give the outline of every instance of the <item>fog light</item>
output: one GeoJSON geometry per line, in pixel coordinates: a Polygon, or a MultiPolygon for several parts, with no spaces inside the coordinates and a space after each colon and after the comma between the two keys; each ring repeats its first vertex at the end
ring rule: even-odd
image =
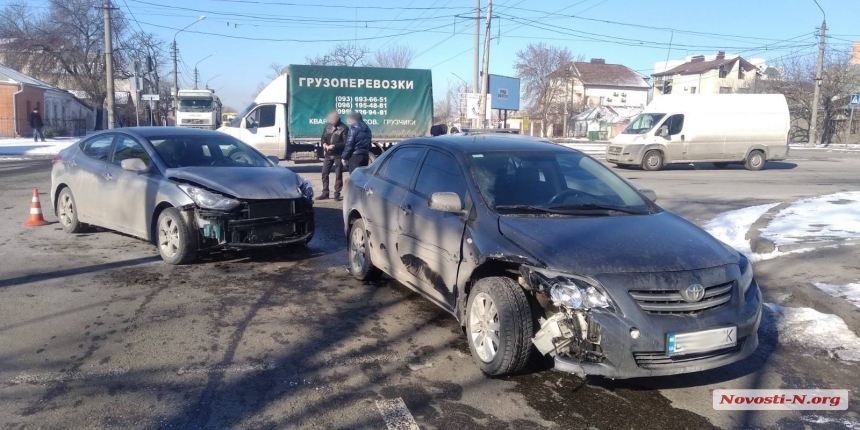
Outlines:
{"type": "Polygon", "coordinates": [[[638,339],[640,336],[640,331],[636,328],[631,328],[630,330],[630,334],[633,339],[638,339]]]}

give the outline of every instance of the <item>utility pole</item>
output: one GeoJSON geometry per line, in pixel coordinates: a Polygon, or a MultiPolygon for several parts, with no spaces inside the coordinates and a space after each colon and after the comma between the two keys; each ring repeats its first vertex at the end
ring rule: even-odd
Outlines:
{"type": "Polygon", "coordinates": [[[487,11],[483,59],[483,74],[481,82],[480,111],[480,119],[483,128],[486,128],[486,124],[488,97],[488,89],[489,77],[488,73],[490,45],[490,37],[492,13],[492,0],[488,0],[487,5],[487,11]]]}
{"type": "MultiPolygon", "coordinates": [[[[177,43],[174,37],[172,50],[173,64],[174,71],[173,76],[173,98],[172,102],[173,106],[174,122],[177,118],[178,102],[178,56],[177,43]]],[[[174,123],[175,127],[179,124],[174,123]]]]}
{"type": "Polygon", "coordinates": [[[475,0],[475,20],[474,43],[474,84],[473,89],[476,93],[482,85],[480,85],[479,66],[480,38],[480,18],[481,0],[475,0]]]}
{"type": "Polygon", "coordinates": [[[815,146],[817,139],[817,122],[822,74],[825,46],[826,16],[816,0],[816,4],[822,12],[824,16],[820,30],[819,50],[818,55],[815,81],[814,86],[814,91],[812,104],[811,121],[809,132],[808,144],[811,148],[815,146]]]}
{"type": "Polygon", "coordinates": [[[115,127],[115,101],[114,80],[113,69],[112,46],[112,40],[111,21],[110,10],[115,9],[111,5],[110,0],[105,0],[102,7],[104,20],[105,65],[106,73],[106,91],[107,95],[106,99],[107,105],[108,123],[107,125],[110,130],[115,127]]]}
{"type": "Polygon", "coordinates": [[[194,89],[197,90],[198,88],[199,73],[197,68],[195,65],[194,74],[194,89]]]}

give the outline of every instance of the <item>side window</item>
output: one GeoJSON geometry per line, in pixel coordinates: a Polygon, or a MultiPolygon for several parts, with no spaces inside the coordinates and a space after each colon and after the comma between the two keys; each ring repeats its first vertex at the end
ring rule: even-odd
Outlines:
{"type": "Polygon", "coordinates": [[[680,134],[683,128],[684,118],[684,114],[678,114],[670,116],[663,124],[663,125],[668,127],[669,132],[669,136],[680,134]]]}
{"type": "Polygon", "coordinates": [[[114,136],[112,133],[95,137],[88,140],[83,143],[81,149],[84,154],[92,158],[103,161],[108,161],[110,157],[110,152],[111,146],[114,136]]]}
{"type": "Polygon", "coordinates": [[[114,150],[113,163],[119,165],[121,164],[122,160],[137,158],[142,160],[145,164],[150,165],[150,157],[141,144],[135,139],[129,136],[119,135],[114,150]]]}
{"type": "Polygon", "coordinates": [[[268,105],[266,106],[262,106],[255,110],[252,116],[258,124],[258,128],[275,126],[276,110],[276,105],[268,105]]]}
{"type": "Polygon", "coordinates": [[[389,157],[386,164],[380,172],[380,177],[387,179],[393,182],[406,187],[410,185],[413,175],[424,152],[424,148],[418,147],[411,147],[397,150],[391,157],[389,157]]]}
{"type": "Polygon", "coordinates": [[[421,168],[415,187],[415,191],[428,197],[434,193],[439,192],[455,192],[460,196],[461,201],[465,201],[466,189],[465,179],[458,162],[452,156],[432,149],[428,154],[421,168]]]}

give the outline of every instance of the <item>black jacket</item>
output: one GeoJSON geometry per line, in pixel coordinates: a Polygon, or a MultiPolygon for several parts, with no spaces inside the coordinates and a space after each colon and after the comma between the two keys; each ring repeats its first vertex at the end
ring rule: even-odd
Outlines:
{"type": "Polygon", "coordinates": [[[39,113],[34,112],[30,112],[28,116],[28,122],[31,128],[41,128],[44,126],[43,121],[39,113]]]}
{"type": "Polygon", "coordinates": [[[372,139],[372,132],[363,120],[360,119],[350,127],[345,148],[343,152],[342,158],[347,160],[354,155],[369,155],[372,139]]]}
{"type": "Polygon", "coordinates": [[[346,142],[349,129],[343,122],[339,121],[335,124],[327,124],[322,135],[321,140],[321,145],[334,145],[334,149],[330,151],[326,150],[324,155],[336,155],[338,156],[342,154],[345,147],[346,142]]]}

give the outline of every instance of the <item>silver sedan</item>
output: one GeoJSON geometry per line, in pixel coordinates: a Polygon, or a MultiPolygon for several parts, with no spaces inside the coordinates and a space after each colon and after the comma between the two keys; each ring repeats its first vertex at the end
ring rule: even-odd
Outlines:
{"type": "Polygon", "coordinates": [[[69,233],[79,233],[92,224],[155,242],[162,258],[171,265],[192,262],[200,252],[225,248],[242,249],[309,243],[314,233],[313,191],[308,181],[236,139],[214,131],[161,127],[118,129],[97,133],[63,150],[54,159],[52,174],[52,204],[64,230],[69,233]]]}

